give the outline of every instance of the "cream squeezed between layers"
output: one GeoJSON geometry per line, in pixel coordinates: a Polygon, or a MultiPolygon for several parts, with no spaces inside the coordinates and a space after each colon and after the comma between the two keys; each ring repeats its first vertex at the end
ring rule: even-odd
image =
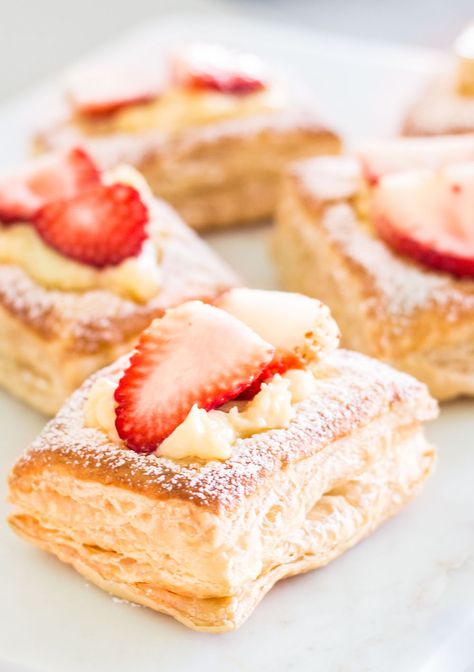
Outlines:
{"type": "MultiPolygon", "coordinates": [[[[307,398],[314,392],[316,385],[315,377],[311,371],[293,369],[282,375],[275,374],[250,401],[231,402],[217,410],[206,411],[194,405],[182,423],[158,446],[156,451],[159,456],[177,459],[192,457],[207,460],[218,459],[228,459],[231,455],[233,445],[237,439],[249,437],[257,433],[277,429],[287,428],[295,414],[295,405],[307,398]]],[[[103,378],[97,380],[91,389],[84,409],[85,425],[99,430],[106,434],[111,441],[120,442],[115,425],[115,405],[114,394],[116,385],[110,380],[103,378]]]]}

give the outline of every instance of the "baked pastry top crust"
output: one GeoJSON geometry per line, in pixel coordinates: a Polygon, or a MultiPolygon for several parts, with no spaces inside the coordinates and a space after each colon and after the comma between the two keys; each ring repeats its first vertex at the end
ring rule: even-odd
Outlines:
{"type": "Polygon", "coordinates": [[[412,425],[432,418],[436,413],[436,403],[429,396],[425,386],[412,378],[364,356],[350,351],[336,351],[318,368],[316,394],[298,405],[296,416],[287,429],[270,431],[237,441],[231,458],[224,462],[174,461],[153,455],[139,455],[110,441],[101,431],[84,427],[83,408],[88,391],[98,376],[114,378],[120,374],[126,362],[124,358],[93,376],[75,393],[16,465],[9,480],[12,490],[21,490],[24,483],[27,488],[33,478],[51,470],[75,479],[121,488],[154,500],[182,500],[211,511],[234,509],[285,468],[315,454],[329,444],[348,435],[383,415],[397,410],[399,424],[412,425]]]}

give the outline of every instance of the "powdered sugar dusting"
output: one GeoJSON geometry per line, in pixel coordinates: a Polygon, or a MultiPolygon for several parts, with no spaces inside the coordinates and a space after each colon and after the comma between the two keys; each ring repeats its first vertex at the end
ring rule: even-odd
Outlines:
{"type": "Polygon", "coordinates": [[[325,445],[367,424],[374,418],[395,409],[405,422],[422,421],[436,415],[436,403],[430,399],[425,386],[410,377],[357,353],[336,350],[317,371],[317,391],[312,397],[298,405],[296,416],[287,429],[270,431],[237,441],[231,458],[224,462],[178,462],[153,455],[139,455],[112,442],[100,431],[84,427],[83,408],[88,390],[98,376],[106,375],[112,379],[119,376],[126,362],[124,358],[91,378],[70,399],[56,419],[52,420],[14,469],[14,477],[21,477],[22,473],[50,467],[67,469],[68,473],[79,478],[95,480],[158,498],[180,498],[208,508],[233,507],[255,491],[266,478],[290,462],[302,459],[321,450],[325,445]]]}

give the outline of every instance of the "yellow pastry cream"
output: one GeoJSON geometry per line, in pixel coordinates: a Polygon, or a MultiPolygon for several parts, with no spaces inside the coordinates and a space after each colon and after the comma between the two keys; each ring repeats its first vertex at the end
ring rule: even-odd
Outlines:
{"type": "Polygon", "coordinates": [[[175,459],[186,458],[194,456],[204,460],[221,459],[228,459],[231,454],[231,447],[237,436],[232,424],[229,420],[229,414],[219,410],[212,410],[208,412],[194,404],[183,422],[162,442],[156,452],[159,455],[175,459]]]}
{"type": "Polygon", "coordinates": [[[99,429],[107,435],[113,442],[121,442],[115,426],[115,403],[114,398],[115,386],[113,382],[105,378],[99,378],[91,388],[84,410],[85,420],[86,427],[94,427],[99,429]]]}
{"type": "Polygon", "coordinates": [[[459,94],[468,97],[474,97],[474,23],[471,23],[461,34],[456,41],[454,48],[457,61],[457,89],[459,94]]]}
{"type": "MultiPolygon", "coordinates": [[[[315,391],[315,378],[310,370],[289,370],[283,375],[276,374],[265,384],[252,400],[231,402],[217,410],[206,411],[194,405],[182,423],[157,447],[156,455],[173,459],[196,458],[207,460],[224,460],[231,456],[233,445],[238,438],[246,438],[258,433],[276,429],[287,428],[296,413],[295,405],[310,396],[315,391]]],[[[85,425],[100,430],[113,442],[120,442],[115,427],[115,406],[114,395],[115,385],[107,379],[98,379],[90,390],[84,409],[85,425]]]]}
{"type": "Polygon", "coordinates": [[[179,88],[172,88],[160,97],[150,102],[132,105],[124,108],[111,115],[108,120],[92,120],[81,120],[81,124],[86,126],[85,131],[93,133],[99,129],[98,125],[101,125],[100,132],[123,133],[141,132],[154,129],[166,132],[176,132],[191,126],[207,124],[218,121],[262,114],[282,109],[287,104],[287,98],[282,87],[274,85],[267,89],[240,96],[216,92],[198,91],[191,91],[179,88]]]}
{"type": "MultiPolygon", "coordinates": [[[[146,302],[158,293],[161,283],[161,272],[156,242],[150,238],[146,240],[139,255],[127,259],[118,265],[100,269],[66,258],[45,243],[30,224],[19,223],[0,229],[0,263],[16,265],[24,269],[32,279],[45,288],[53,290],[83,292],[96,289],[105,289],[125,298],[138,302],[146,302]]],[[[140,174],[131,167],[122,166],[104,175],[104,182],[111,184],[117,182],[135,187],[139,192],[143,201],[149,208],[151,219],[153,215],[153,203],[147,184],[140,174]]]]}

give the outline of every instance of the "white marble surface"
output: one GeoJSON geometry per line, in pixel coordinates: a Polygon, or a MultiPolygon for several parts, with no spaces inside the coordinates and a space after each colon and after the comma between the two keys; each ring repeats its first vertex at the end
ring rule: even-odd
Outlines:
{"type": "MultiPolygon", "coordinates": [[[[439,419],[428,430],[439,449],[439,467],[421,497],[360,545],[324,569],[283,582],[268,595],[245,626],[236,633],[217,636],[193,633],[166,617],[119,602],[91,586],[70,569],[11,535],[3,521],[7,506],[0,505],[0,669],[46,672],[123,671],[203,672],[208,670],[251,672],[266,670],[273,672],[472,672],[474,668],[474,487],[474,402],[464,401],[444,405],[439,419]]],[[[158,34],[165,42],[186,34],[227,39],[258,50],[282,65],[298,69],[312,83],[326,115],[350,136],[387,133],[395,129],[400,108],[429,70],[435,54],[361,45],[234,16],[230,22],[190,17],[163,21],[140,32],[133,40],[158,34]]],[[[274,279],[266,250],[267,227],[213,235],[210,241],[239,269],[250,284],[273,287],[274,279]]],[[[7,396],[0,393],[0,499],[4,499],[6,474],[14,458],[42,427],[45,419],[7,396]]],[[[38,91],[0,111],[1,165],[18,158],[25,149],[22,140],[40,105],[38,91]]]]}

